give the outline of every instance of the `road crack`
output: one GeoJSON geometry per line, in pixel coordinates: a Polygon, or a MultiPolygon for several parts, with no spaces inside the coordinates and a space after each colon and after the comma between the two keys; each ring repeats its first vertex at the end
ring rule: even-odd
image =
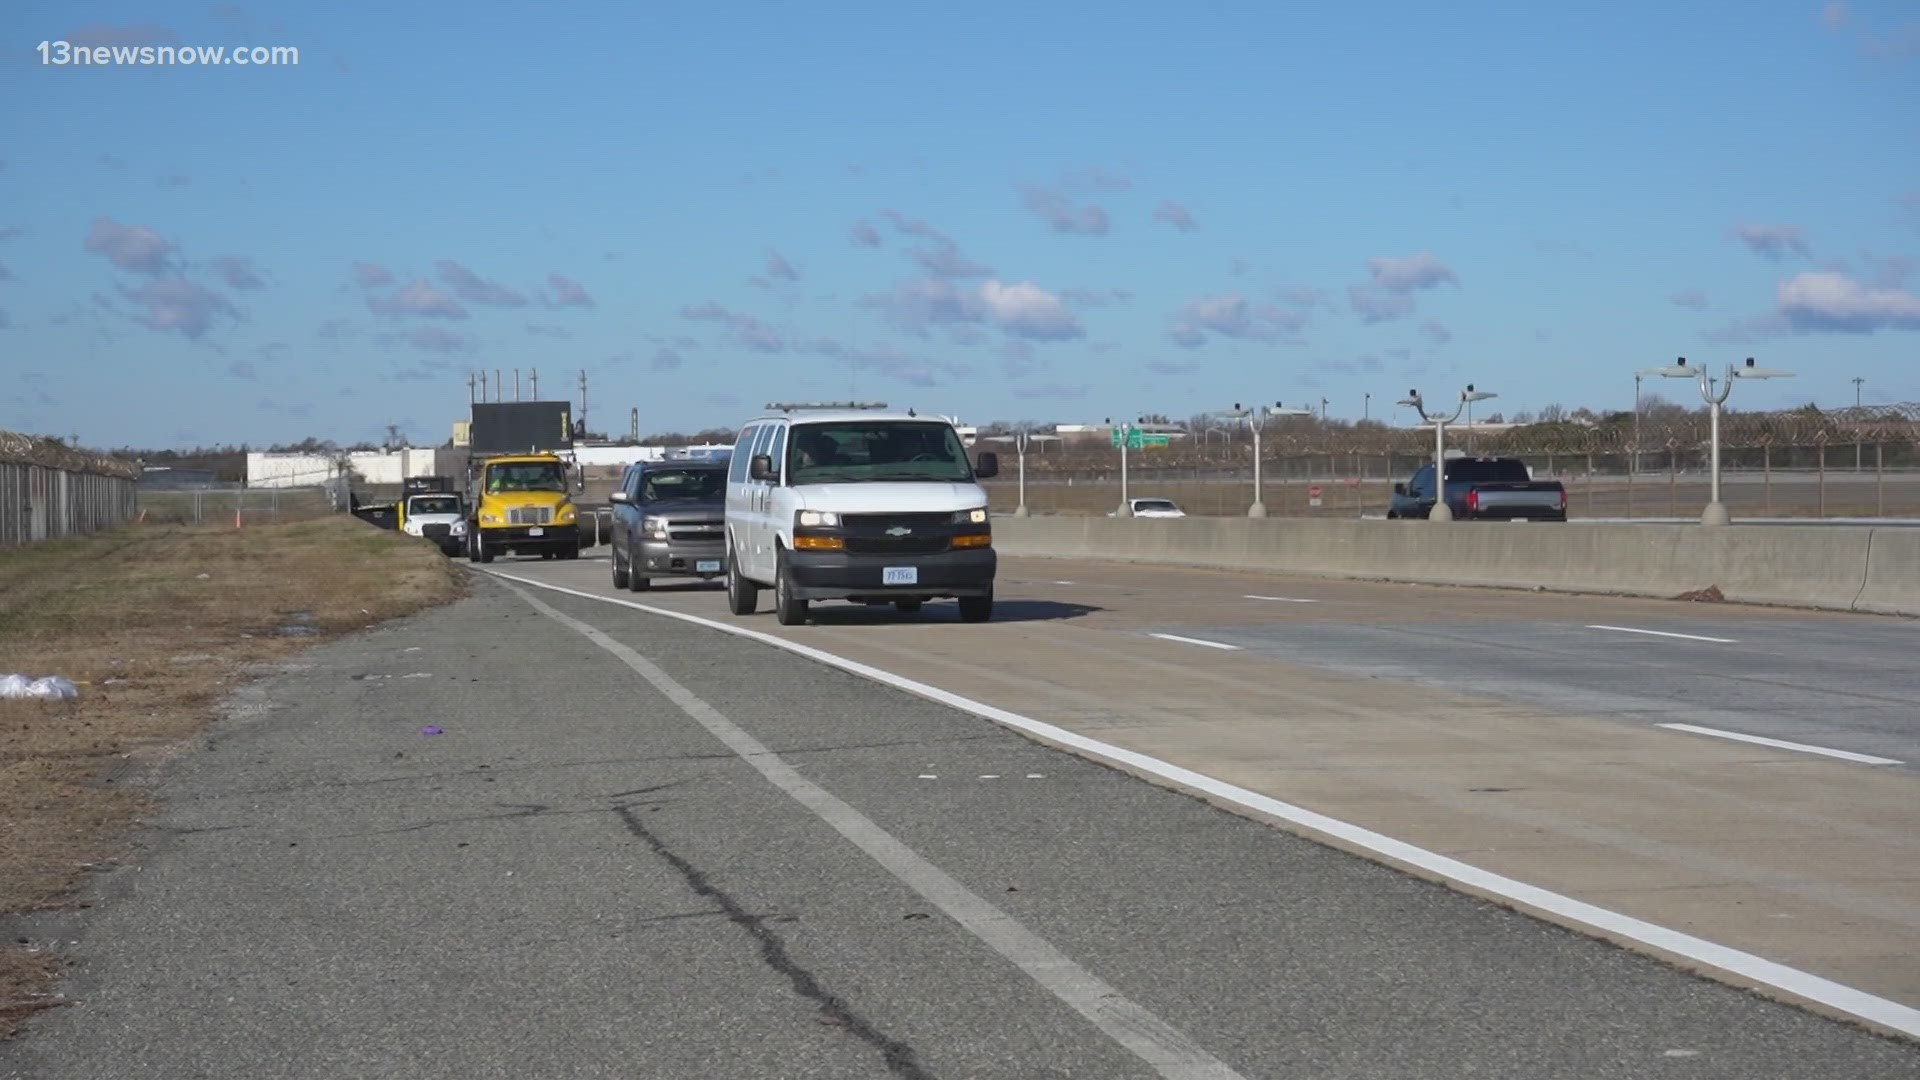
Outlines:
{"type": "Polygon", "coordinates": [[[755,941],[764,964],[787,979],[796,993],[819,1007],[821,1023],[843,1028],[881,1053],[890,1074],[915,1080],[932,1080],[933,1075],[920,1063],[913,1048],[878,1031],[843,1000],[829,992],[813,974],[792,958],[783,939],[767,925],[769,919],[749,913],[736,898],[710,881],[701,870],[671,849],[643,823],[632,807],[615,807],[615,812],[630,833],[648,845],[654,853],[680,873],[690,890],[717,905],[730,922],[744,929],[755,941]]]}

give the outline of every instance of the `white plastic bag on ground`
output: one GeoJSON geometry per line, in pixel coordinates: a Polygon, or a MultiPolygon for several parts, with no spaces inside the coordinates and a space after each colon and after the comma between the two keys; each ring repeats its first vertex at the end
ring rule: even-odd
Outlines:
{"type": "Polygon", "coordinates": [[[18,674],[0,675],[0,699],[17,698],[61,699],[78,697],[77,687],[68,679],[58,676],[50,676],[34,679],[18,674]]]}

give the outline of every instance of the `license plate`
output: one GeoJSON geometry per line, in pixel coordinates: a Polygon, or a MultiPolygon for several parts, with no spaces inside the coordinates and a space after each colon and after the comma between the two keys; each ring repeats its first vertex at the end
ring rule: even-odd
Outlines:
{"type": "Polygon", "coordinates": [[[912,585],[917,584],[917,567],[885,567],[883,571],[883,585],[912,585]]]}
{"type": "Polygon", "coordinates": [[[528,535],[537,537],[544,535],[544,529],[541,527],[531,527],[529,530],[528,535]]]}
{"type": "Polygon", "coordinates": [[[720,560],[696,560],[696,573],[718,573],[721,569],[721,564],[720,560]]]}

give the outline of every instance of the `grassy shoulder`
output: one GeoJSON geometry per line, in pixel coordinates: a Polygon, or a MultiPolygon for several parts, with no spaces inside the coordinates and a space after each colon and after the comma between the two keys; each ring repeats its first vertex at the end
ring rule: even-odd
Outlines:
{"type": "MultiPolygon", "coordinates": [[[[77,700],[0,700],[0,914],[16,914],[72,902],[87,865],[112,859],[147,800],[120,782],[129,765],[158,755],[208,724],[217,699],[245,679],[245,665],[280,658],[314,643],[454,599],[463,592],[462,574],[429,544],[343,516],[279,525],[230,527],[135,526],[94,537],[0,552],[0,674],[63,675],[79,685],[77,700]]],[[[0,945],[0,1039],[45,1005],[56,964],[11,940],[0,945]]]]}

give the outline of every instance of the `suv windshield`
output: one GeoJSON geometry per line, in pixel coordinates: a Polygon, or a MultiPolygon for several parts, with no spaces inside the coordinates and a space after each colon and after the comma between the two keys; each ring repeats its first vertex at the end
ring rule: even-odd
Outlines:
{"type": "Polygon", "coordinates": [[[718,468],[655,469],[643,472],[639,497],[645,502],[682,501],[718,501],[724,499],[726,473],[718,468]]]}
{"type": "Polygon", "coordinates": [[[521,491],[545,491],[566,492],[565,468],[556,463],[529,463],[505,463],[489,466],[487,470],[486,490],[490,493],[521,491]]]}
{"type": "Polygon", "coordinates": [[[854,421],[793,425],[787,464],[788,484],[930,480],[935,481],[970,482],[974,476],[957,433],[946,423],[918,421],[854,421]]]}
{"type": "Polygon", "coordinates": [[[461,510],[458,498],[453,496],[433,496],[431,497],[416,497],[410,502],[411,512],[415,514],[457,514],[461,510]]]}
{"type": "Polygon", "coordinates": [[[1447,461],[1446,474],[1448,480],[1478,482],[1528,482],[1531,478],[1524,463],[1516,459],[1475,460],[1470,459],[1456,459],[1447,461]]]}

